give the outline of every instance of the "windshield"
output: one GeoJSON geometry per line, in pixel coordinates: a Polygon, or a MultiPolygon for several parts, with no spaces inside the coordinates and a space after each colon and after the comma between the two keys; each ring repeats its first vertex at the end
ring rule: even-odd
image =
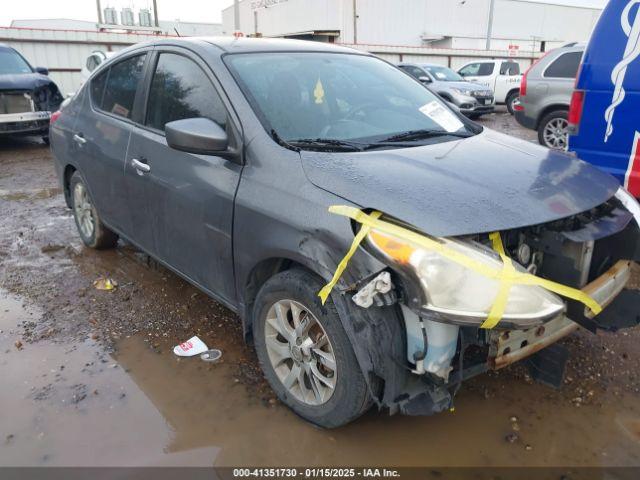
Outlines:
{"type": "Polygon", "coordinates": [[[469,133],[461,120],[430,91],[400,70],[376,58],[362,55],[305,52],[301,53],[263,53],[230,55],[225,58],[244,92],[266,129],[275,133],[282,141],[291,142],[301,139],[322,139],[333,140],[333,146],[338,141],[376,142],[409,132],[423,131],[442,136],[469,133]]]}
{"type": "Polygon", "coordinates": [[[15,74],[32,73],[32,70],[30,66],[18,53],[11,49],[0,48],[0,74],[15,74]]]}
{"type": "Polygon", "coordinates": [[[432,66],[428,65],[423,67],[426,70],[438,81],[465,81],[464,78],[452,70],[446,67],[436,66],[432,66]]]}

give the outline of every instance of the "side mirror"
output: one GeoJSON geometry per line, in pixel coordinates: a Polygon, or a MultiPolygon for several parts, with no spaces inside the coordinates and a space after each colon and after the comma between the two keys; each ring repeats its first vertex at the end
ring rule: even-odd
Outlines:
{"type": "Polygon", "coordinates": [[[421,76],[417,78],[419,79],[418,80],[423,83],[430,83],[433,81],[427,76],[421,76]]]}
{"type": "Polygon", "coordinates": [[[225,152],[228,152],[228,138],[227,134],[218,124],[207,118],[192,118],[173,121],[165,124],[165,131],[167,144],[174,149],[190,153],[210,155],[220,155],[225,152]]]}
{"type": "Polygon", "coordinates": [[[40,74],[49,76],[49,71],[47,68],[43,67],[35,67],[35,71],[40,74]]]}

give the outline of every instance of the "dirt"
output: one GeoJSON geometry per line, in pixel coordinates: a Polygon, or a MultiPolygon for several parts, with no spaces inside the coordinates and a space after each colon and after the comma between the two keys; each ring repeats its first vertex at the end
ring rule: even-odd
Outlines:
{"type": "MultiPolygon", "coordinates": [[[[110,251],[93,251],[81,245],[70,211],[66,208],[53,168],[50,152],[44,145],[26,140],[0,140],[0,369],[3,373],[0,401],[4,414],[0,415],[0,466],[31,465],[141,466],[154,465],[267,465],[524,466],[638,466],[640,457],[640,330],[594,335],[582,330],[563,341],[571,353],[564,387],[556,391],[533,382],[520,365],[476,378],[462,386],[454,411],[431,417],[411,418],[372,411],[351,425],[332,431],[321,430],[301,420],[280,404],[262,378],[253,350],[244,344],[237,316],[127,244],[110,251]],[[176,358],[171,347],[195,334],[224,354],[221,362],[212,365],[195,358],[176,358]],[[109,292],[95,289],[95,279],[112,278],[118,286],[109,292]]],[[[483,117],[482,124],[535,142],[535,133],[519,128],[509,115],[502,113],[483,117]]]]}

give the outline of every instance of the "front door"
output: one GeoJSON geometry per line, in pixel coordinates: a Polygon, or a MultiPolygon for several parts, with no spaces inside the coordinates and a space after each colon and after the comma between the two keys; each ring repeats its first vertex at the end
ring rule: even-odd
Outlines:
{"type": "Polygon", "coordinates": [[[134,128],[128,151],[125,169],[125,180],[130,191],[130,209],[137,209],[134,229],[139,232],[133,236],[144,238],[153,237],[153,245],[148,249],[152,254],[223,300],[233,301],[235,295],[232,254],[232,223],[234,198],[242,166],[217,156],[185,153],[168,147],[164,133],[166,123],[180,119],[206,117],[230,131],[229,118],[225,107],[209,73],[209,67],[183,49],[167,47],[167,51],[155,52],[155,66],[149,86],[145,117],[141,125],[134,128]],[[137,205],[142,194],[144,201],[137,205]]]}

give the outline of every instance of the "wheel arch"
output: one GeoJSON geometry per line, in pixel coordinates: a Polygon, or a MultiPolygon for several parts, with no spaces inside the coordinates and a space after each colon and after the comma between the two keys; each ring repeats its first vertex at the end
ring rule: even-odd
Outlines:
{"type": "Polygon", "coordinates": [[[289,256],[272,256],[258,261],[251,269],[242,283],[242,290],[240,293],[242,299],[241,304],[239,309],[243,327],[243,334],[246,341],[251,343],[252,339],[252,317],[255,300],[262,285],[275,275],[281,272],[295,268],[299,268],[308,271],[327,281],[327,276],[317,268],[313,268],[313,263],[300,258],[294,258],[294,254],[289,256]]]}
{"type": "Polygon", "coordinates": [[[535,130],[539,130],[538,129],[543,118],[554,111],[569,111],[569,106],[565,104],[558,103],[554,103],[547,106],[539,113],[536,121],[535,130]]]}
{"type": "Polygon", "coordinates": [[[66,204],[70,209],[72,205],[71,200],[70,184],[71,178],[77,170],[75,166],[71,164],[67,164],[64,168],[63,173],[63,192],[66,204]]]}

